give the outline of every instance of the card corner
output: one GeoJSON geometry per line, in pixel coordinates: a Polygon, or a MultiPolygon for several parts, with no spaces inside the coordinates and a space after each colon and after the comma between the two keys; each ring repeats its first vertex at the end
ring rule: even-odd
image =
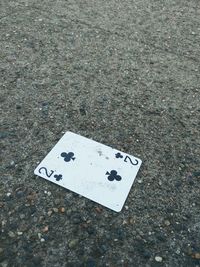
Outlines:
{"type": "Polygon", "coordinates": [[[122,206],[115,208],[114,211],[118,213],[122,211],[123,206],[122,206]]]}
{"type": "Polygon", "coordinates": [[[38,175],[36,171],[36,168],[34,171],[34,175],[38,175]]]}

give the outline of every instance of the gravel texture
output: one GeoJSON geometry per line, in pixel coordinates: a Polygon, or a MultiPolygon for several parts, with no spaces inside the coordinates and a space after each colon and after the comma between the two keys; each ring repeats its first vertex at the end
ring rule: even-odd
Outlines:
{"type": "Polygon", "coordinates": [[[199,0],[170,0],[166,1],[132,0],[119,1],[109,0],[42,0],[0,0],[0,44],[1,154],[0,205],[0,267],[7,267],[129,267],[155,267],[159,266],[180,267],[200,266],[200,70],[199,60],[200,50],[200,11],[199,0]],[[121,213],[116,213],[34,175],[33,170],[67,130],[77,133],[141,158],[144,162],[121,213]]]}

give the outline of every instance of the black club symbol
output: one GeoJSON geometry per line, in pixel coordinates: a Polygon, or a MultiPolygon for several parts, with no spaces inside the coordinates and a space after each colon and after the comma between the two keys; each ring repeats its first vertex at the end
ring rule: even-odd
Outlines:
{"type": "Polygon", "coordinates": [[[115,154],[115,157],[118,158],[123,158],[123,155],[119,152],[115,154]]]}
{"type": "Polygon", "coordinates": [[[69,162],[71,160],[75,160],[74,153],[73,152],[65,153],[67,152],[62,152],[61,155],[64,159],[65,162],[69,162]]]}
{"type": "Polygon", "coordinates": [[[54,178],[56,178],[56,181],[58,181],[62,180],[62,175],[61,174],[57,175],[55,173],[54,178]]]}
{"type": "Polygon", "coordinates": [[[113,170],[109,173],[110,172],[106,172],[106,175],[109,175],[108,178],[109,181],[114,181],[115,180],[119,181],[123,178],[119,175],[117,175],[117,171],[113,170]]]}

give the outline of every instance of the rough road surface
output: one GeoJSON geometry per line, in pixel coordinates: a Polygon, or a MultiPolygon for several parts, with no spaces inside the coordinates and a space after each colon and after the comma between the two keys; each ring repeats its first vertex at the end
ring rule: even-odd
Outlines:
{"type": "Polygon", "coordinates": [[[199,0],[170,0],[166,1],[150,0],[53,0],[0,0],[0,40],[1,146],[0,211],[0,267],[7,267],[138,267],[160,266],[179,267],[200,266],[200,67],[200,9],[199,0]],[[143,164],[123,209],[119,214],[80,196],[34,175],[33,170],[67,130],[77,133],[141,158],[143,164]]]}

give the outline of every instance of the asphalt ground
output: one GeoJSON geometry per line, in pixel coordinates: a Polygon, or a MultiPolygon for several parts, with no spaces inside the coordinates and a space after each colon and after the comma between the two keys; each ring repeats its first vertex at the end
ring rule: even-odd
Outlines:
{"type": "Polygon", "coordinates": [[[199,57],[200,53],[200,9],[199,0],[181,0],[157,1],[139,0],[110,1],[98,0],[43,1],[35,0],[0,0],[0,70],[1,130],[0,229],[0,267],[7,267],[82,267],[108,266],[113,267],[158,266],[181,267],[200,266],[200,87],[199,57]],[[68,130],[79,134],[141,158],[143,163],[122,212],[117,213],[78,195],[38,177],[33,174],[34,169],[61,137],[68,130]]]}

